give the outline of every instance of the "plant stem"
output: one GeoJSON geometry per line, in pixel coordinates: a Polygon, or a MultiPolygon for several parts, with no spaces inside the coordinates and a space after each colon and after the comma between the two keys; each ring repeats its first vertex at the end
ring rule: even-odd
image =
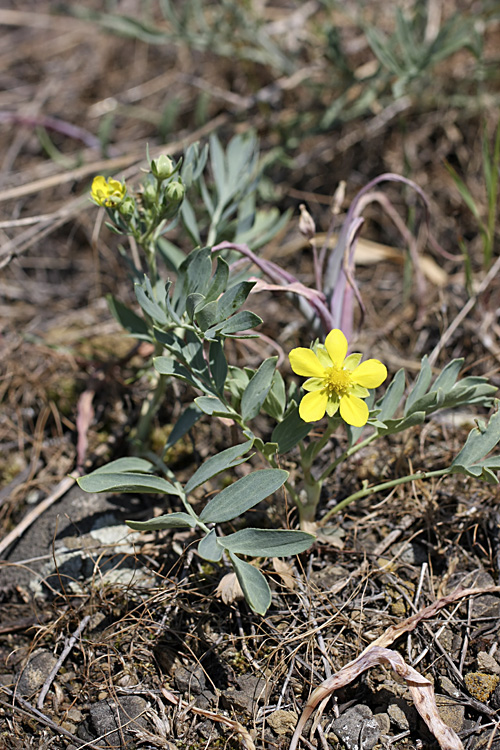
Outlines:
{"type": "Polygon", "coordinates": [[[450,472],[450,468],[443,469],[429,472],[421,472],[403,477],[398,479],[392,480],[376,485],[370,487],[366,487],[350,495],[326,513],[324,517],[319,521],[318,526],[324,526],[327,521],[336,513],[354,501],[363,497],[374,494],[387,489],[390,489],[401,484],[422,479],[430,479],[428,478],[443,476],[450,472]]]}
{"type": "Polygon", "coordinates": [[[140,454],[150,434],[152,421],[157,411],[165,392],[168,376],[160,374],[156,374],[156,381],[154,389],[152,389],[143,403],[141,408],[141,412],[137,427],[135,432],[132,436],[132,442],[140,454]]]}

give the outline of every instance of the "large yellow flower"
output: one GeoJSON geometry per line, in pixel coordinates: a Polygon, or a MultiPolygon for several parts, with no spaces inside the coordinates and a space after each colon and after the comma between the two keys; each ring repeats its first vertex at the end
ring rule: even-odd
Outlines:
{"type": "Polygon", "coordinates": [[[92,184],[91,195],[92,198],[98,205],[110,207],[116,205],[122,201],[126,193],[126,188],[125,184],[112,178],[108,178],[108,181],[104,176],[100,175],[95,177],[92,184]]]}
{"type": "Polygon", "coordinates": [[[379,360],[370,359],[360,363],[362,354],[355,353],[347,356],[348,342],[341,330],[335,328],[327,336],[324,345],[318,345],[315,351],[301,347],[292,350],[289,355],[292,370],[297,374],[308,378],[302,386],[308,392],[302,399],[299,406],[300,417],[306,422],[312,422],[321,419],[325,413],[332,417],[339,409],[341,418],[350,425],[359,427],[366,424],[370,412],[364,400],[369,394],[368,388],[377,388],[387,378],[387,369],[379,360]]]}

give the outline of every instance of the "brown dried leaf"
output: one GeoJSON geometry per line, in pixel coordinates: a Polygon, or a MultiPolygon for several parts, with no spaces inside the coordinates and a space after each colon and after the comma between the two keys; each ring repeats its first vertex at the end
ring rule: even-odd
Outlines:
{"type": "Polygon", "coordinates": [[[291,564],[280,558],[272,558],[272,562],[275,572],[279,575],[281,579],[283,584],[288,590],[293,591],[296,589],[296,581],[291,564]]]}
{"type": "Polygon", "coordinates": [[[225,575],[220,581],[215,592],[216,596],[220,597],[225,604],[227,604],[244,599],[244,595],[235,573],[232,572],[225,575]]]}

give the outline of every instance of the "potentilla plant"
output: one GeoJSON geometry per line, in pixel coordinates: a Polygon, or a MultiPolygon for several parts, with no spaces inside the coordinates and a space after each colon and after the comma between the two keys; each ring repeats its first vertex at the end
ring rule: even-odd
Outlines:
{"type": "MultiPolygon", "coordinates": [[[[197,552],[204,560],[232,565],[250,608],[263,615],[271,603],[271,591],[260,566],[262,559],[300,554],[313,544],[318,527],[327,524],[334,513],[359,498],[369,496],[405,482],[456,473],[496,482],[500,456],[487,456],[500,440],[500,412],[495,412],[487,425],[479,421],[450,466],[361,488],[321,514],[319,507],[323,484],[342,462],[374,441],[420,424],[437,409],[476,405],[491,408],[496,388],[481,377],[458,378],[463,360],[452,360],[435,379],[425,356],[415,383],[408,389],[404,370],[398,371],[378,401],[374,391],[387,379],[387,368],[379,360],[348,352],[348,340],[340,328],[327,329],[325,339],[289,351],[291,370],[305,379],[302,391],[285,370],[277,369],[277,357],[266,358],[257,369],[236,366],[227,359],[226,342],[254,337],[262,318],[243,307],[258,281],[242,277],[236,254],[250,259],[271,275],[277,266],[265,266],[238,235],[238,222],[229,219],[239,213],[239,197],[246,201],[259,182],[248,178],[256,166],[253,151],[247,149],[248,163],[237,170],[217,146],[214,158],[219,182],[212,201],[209,188],[203,180],[204,212],[213,212],[205,230],[215,238],[223,225],[226,240],[195,249],[176,264],[172,245],[160,243],[169,223],[181,219],[185,183],[195,184],[194,173],[201,177],[207,152],[190,151],[182,167],[165,156],[152,163],[143,187],[135,194],[119,180],[96,177],[92,190],[93,201],[104,207],[116,231],[133,237],[144,253],[148,273],[141,273],[136,264],[130,263],[140,315],[117,300],[110,298],[111,311],[132,337],[153,343],[155,354],[151,363],[151,392],[135,435],[135,456],[117,459],[77,481],[88,492],[158,493],[170,498],[175,510],[145,522],[127,521],[130,528],[138,530],[189,528],[198,537],[197,552]],[[168,465],[169,449],[202,419],[229,420],[240,441],[209,457],[185,483],[180,483],[168,465]],[[192,396],[172,429],[161,456],[148,452],[145,428],[149,426],[171,378],[183,382],[192,396]],[[300,530],[236,527],[233,522],[275,493],[284,501],[287,494],[297,506],[300,530]],[[332,456],[330,438],[344,426],[344,449],[332,456]],[[293,477],[278,466],[291,451],[299,467],[293,477]],[[231,483],[234,467],[248,462],[244,475],[231,483]],[[212,495],[215,478],[224,473],[224,488],[212,495]],[[162,274],[157,259],[158,254],[175,271],[162,274]],[[260,433],[256,416],[266,415],[267,430],[260,433]],[[193,499],[208,482],[205,502],[193,499]],[[189,179],[182,178],[187,162],[189,179]]],[[[320,311],[326,300],[317,290],[308,290],[286,271],[292,289],[320,311]]],[[[186,215],[192,237],[197,205],[194,198],[186,215]]],[[[245,232],[253,227],[246,216],[245,232]]]]}

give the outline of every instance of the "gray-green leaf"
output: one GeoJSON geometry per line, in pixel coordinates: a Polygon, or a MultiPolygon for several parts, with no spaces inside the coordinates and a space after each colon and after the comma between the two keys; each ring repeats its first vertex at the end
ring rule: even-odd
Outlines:
{"type": "Polygon", "coordinates": [[[142,531],[160,530],[174,528],[193,528],[196,524],[195,520],[187,513],[178,512],[164,515],[143,522],[126,520],[125,523],[132,529],[142,531]]]}
{"type": "Polygon", "coordinates": [[[230,558],[237,577],[246,600],[253,611],[259,614],[264,615],[271,603],[271,592],[266,580],[262,573],[254,566],[241,560],[237,556],[230,552],[230,558]]]}
{"type": "Polygon", "coordinates": [[[258,557],[264,556],[269,557],[285,557],[302,553],[314,543],[315,539],[313,535],[300,531],[254,529],[256,528],[246,528],[221,538],[218,543],[227,550],[234,553],[258,557]]]}
{"type": "Polygon", "coordinates": [[[234,519],[253,507],[266,498],[282,486],[288,477],[288,472],[278,469],[265,469],[253,472],[243,477],[222,491],[208,502],[200,515],[200,519],[205,523],[220,523],[234,519]]]}

